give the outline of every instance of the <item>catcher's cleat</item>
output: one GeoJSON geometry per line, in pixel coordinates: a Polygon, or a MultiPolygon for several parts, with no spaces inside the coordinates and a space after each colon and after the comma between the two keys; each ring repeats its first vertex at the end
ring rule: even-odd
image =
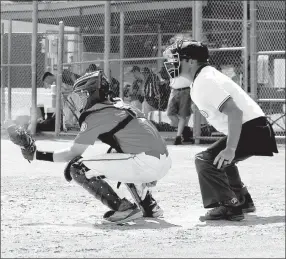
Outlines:
{"type": "Polygon", "coordinates": [[[104,214],[103,218],[107,221],[111,223],[119,224],[123,224],[131,221],[142,217],[143,215],[142,211],[134,204],[133,207],[123,211],[109,211],[104,214]]]}
{"type": "Polygon", "coordinates": [[[221,206],[217,207],[214,208],[207,212],[205,216],[202,218],[205,220],[225,220],[236,221],[240,221],[244,219],[244,215],[242,210],[242,206],[241,206],[236,198],[233,198],[233,199],[223,202],[221,206]]]}
{"type": "Polygon", "coordinates": [[[256,210],[256,208],[250,194],[248,192],[245,196],[244,194],[244,201],[242,205],[242,211],[245,213],[255,212],[256,210]]]}
{"type": "Polygon", "coordinates": [[[122,201],[121,202],[120,205],[118,209],[118,211],[126,211],[126,210],[134,208],[134,205],[136,205],[130,202],[130,201],[125,198],[124,198],[120,200],[122,201]]]}
{"type": "Polygon", "coordinates": [[[235,193],[242,207],[243,212],[246,213],[254,212],[256,209],[253,201],[251,196],[246,187],[246,186],[241,187],[243,188],[236,188],[232,186],[232,189],[235,193]]]}
{"type": "Polygon", "coordinates": [[[157,203],[155,199],[152,197],[151,192],[148,191],[146,195],[144,200],[142,201],[142,205],[145,211],[144,215],[142,216],[147,217],[151,217],[155,218],[162,217],[163,215],[163,211],[157,203]]]}

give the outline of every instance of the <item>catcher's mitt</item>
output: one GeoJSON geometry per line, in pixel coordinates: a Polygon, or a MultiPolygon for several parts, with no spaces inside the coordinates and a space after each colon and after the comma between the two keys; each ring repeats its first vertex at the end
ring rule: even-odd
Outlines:
{"type": "Polygon", "coordinates": [[[10,139],[13,143],[21,147],[22,154],[26,160],[27,159],[30,163],[31,160],[33,160],[34,154],[36,151],[36,147],[34,139],[31,137],[23,127],[15,125],[12,125],[7,128],[7,129],[10,139]]]}

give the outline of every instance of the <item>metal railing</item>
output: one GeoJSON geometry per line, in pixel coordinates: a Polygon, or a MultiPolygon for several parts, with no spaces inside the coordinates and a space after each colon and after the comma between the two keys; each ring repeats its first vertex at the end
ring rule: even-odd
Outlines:
{"type": "MultiPolygon", "coordinates": [[[[59,96],[61,91],[63,70],[67,69],[79,75],[83,74],[90,64],[94,64],[103,69],[109,78],[117,80],[119,84],[118,96],[126,99],[125,93],[128,86],[132,84],[134,79],[130,73],[131,68],[136,65],[143,70],[147,67],[158,75],[163,65],[162,51],[174,36],[186,35],[207,43],[211,54],[211,64],[235,80],[253,99],[259,103],[269,119],[276,125],[277,138],[286,138],[281,129],[283,125],[283,100],[285,103],[285,87],[282,83],[285,78],[285,72],[278,68],[285,65],[285,35],[282,31],[283,23],[283,15],[280,1],[273,1],[265,6],[265,1],[187,1],[168,1],[165,8],[163,2],[159,5],[150,0],[150,5],[157,5],[152,9],[143,1],[119,3],[107,1],[104,6],[96,5],[92,8],[100,8],[93,14],[85,11],[84,7],[77,6],[82,14],[78,19],[64,15],[75,11],[71,8],[62,9],[62,22],[57,15],[60,11],[50,5],[33,1],[33,30],[20,45],[23,36],[14,32],[12,18],[8,21],[5,33],[2,23],[1,38],[1,124],[7,119],[13,118],[18,112],[31,107],[32,124],[35,124],[37,102],[46,104],[49,93],[44,87],[41,77],[45,71],[49,71],[57,75],[57,97],[56,106],[57,118],[55,134],[61,134],[61,117],[62,109],[59,96]],[[43,32],[37,32],[40,25],[46,25],[47,29],[43,32]],[[25,59],[19,54],[28,53],[31,48],[31,54],[25,59]],[[45,16],[40,15],[44,9],[45,16]],[[270,38],[269,35],[279,35],[270,38]],[[41,6],[38,12],[37,5],[41,6]]],[[[207,122],[194,106],[193,114],[189,126],[193,128],[194,138],[198,144],[203,140],[214,140],[218,138],[217,132],[210,133],[206,128],[207,122]]],[[[165,123],[167,131],[169,121],[165,111],[151,111],[151,117],[158,123],[165,123]]],[[[168,89],[166,88],[162,98],[168,99],[168,89]]]]}

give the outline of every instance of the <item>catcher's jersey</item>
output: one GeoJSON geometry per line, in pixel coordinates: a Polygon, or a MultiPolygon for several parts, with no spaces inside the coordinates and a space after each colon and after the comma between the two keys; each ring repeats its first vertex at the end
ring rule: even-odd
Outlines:
{"type": "Polygon", "coordinates": [[[191,92],[190,92],[192,100],[196,105],[202,114],[209,122],[213,126],[219,131],[227,135],[228,133],[228,117],[220,111],[224,103],[230,98],[232,98],[238,107],[243,113],[243,117],[242,119],[243,123],[265,115],[260,107],[243,89],[227,76],[210,66],[206,66],[201,70],[191,87],[191,92]]]}
{"type": "MultiPolygon", "coordinates": [[[[150,151],[157,151],[160,153],[165,153],[166,149],[166,145],[155,126],[145,118],[135,118],[126,125],[127,126],[115,134],[121,148],[124,153],[137,154],[150,151]]],[[[100,134],[107,132],[114,128],[117,124],[128,116],[128,112],[124,109],[120,109],[119,105],[127,105],[122,102],[115,105],[99,103],[91,108],[96,110],[101,109],[102,110],[89,114],[81,125],[80,133],[76,136],[75,142],[79,144],[90,145],[94,144],[100,134]],[[110,108],[102,109],[106,107],[110,108]]]]}

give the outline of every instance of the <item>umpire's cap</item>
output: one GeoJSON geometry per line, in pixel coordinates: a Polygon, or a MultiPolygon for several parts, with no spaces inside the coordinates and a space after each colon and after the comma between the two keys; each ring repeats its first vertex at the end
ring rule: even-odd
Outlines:
{"type": "Polygon", "coordinates": [[[209,54],[208,47],[204,44],[200,42],[193,40],[180,40],[173,44],[174,45],[171,49],[172,54],[178,53],[179,55],[180,60],[185,59],[189,59],[196,60],[202,62],[208,61],[209,57],[209,54]]]}

